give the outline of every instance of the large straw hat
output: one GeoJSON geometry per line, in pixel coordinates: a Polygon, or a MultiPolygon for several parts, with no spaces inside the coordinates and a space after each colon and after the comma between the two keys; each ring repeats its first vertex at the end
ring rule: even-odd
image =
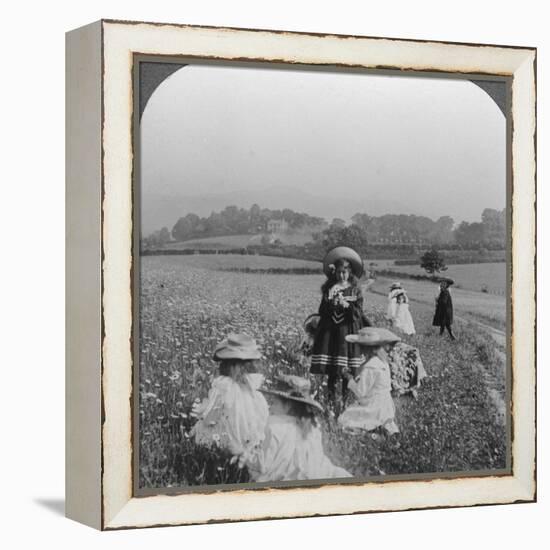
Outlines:
{"type": "Polygon", "coordinates": [[[328,266],[333,266],[339,259],[344,259],[350,262],[351,268],[355,276],[359,277],[363,274],[364,268],[363,262],[359,254],[351,248],[343,246],[339,246],[332,249],[327,253],[323,261],[323,268],[324,272],[328,277],[331,273],[331,268],[328,266]]]}
{"type": "Polygon", "coordinates": [[[444,277],[438,277],[437,281],[440,282],[438,283],[444,282],[449,286],[453,285],[454,284],[454,280],[452,278],[444,277]]]}
{"type": "Polygon", "coordinates": [[[273,387],[269,388],[259,388],[261,392],[277,396],[281,398],[306,404],[316,411],[323,412],[323,407],[310,396],[311,386],[310,381],[304,378],[293,375],[281,374],[276,377],[273,387]]]}
{"type": "Polygon", "coordinates": [[[401,283],[399,282],[393,282],[390,286],[390,290],[401,289],[402,287],[401,283]]]}
{"type": "Polygon", "coordinates": [[[345,338],[347,342],[364,346],[381,346],[387,344],[394,344],[402,340],[399,337],[389,330],[384,328],[372,327],[366,327],[360,330],[359,330],[357,334],[347,335],[345,338]]]}
{"type": "Polygon", "coordinates": [[[248,335],[244,334],[235,334],[233,333],[228,335],[226,339],[219,343],[216,347],[213,356],[214,360],[218,361],[230,359],[247,360],[255,360],[261,358],[261,353],[254,339],[248,335]]]}

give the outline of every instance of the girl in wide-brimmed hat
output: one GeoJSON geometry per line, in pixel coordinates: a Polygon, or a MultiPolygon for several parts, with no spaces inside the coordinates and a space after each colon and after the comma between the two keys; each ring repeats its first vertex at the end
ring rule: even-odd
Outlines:
{"type": "Polygon", "coordinates": [[[387,300],[387,312],[386,317],[390,324],[394,322],[397,309],[397,295],[403,290],[401,283],[396,281],[390,285],[387,300]]]}
{"type": "Polygon", "coordinates": [[[395,408],[391,394],[391,377],[388,356],[388,352],[394,344],[400,341],[399,337],[387,329],[381,328],[368,327],[361,330],[355,335],[348,336],[347,340],[361,347],[365,354],[366,360],[354,375],[347,371],[343,374],[348,378],[348,387],[357,399],[356,403],[347,407],[338,419],[338,423],[345,429],[370,431],[382,426],[390,435],[399,431],[395,421],[395,408]]]}
{"type": "Polygon", "coordinates": [[[399,289],[395,296],[396,303],[395,314],[392,324],[395,328],[400,330],[407,335],[412,335],[416,332],[413,320],[409,308],[409,300],[405,290],[399,289]]]}
{"type": "Polygon", "coordinates": [[[267,394],[270,402],[270,413],[264,441],[257,450],[244,457],[243,463],[247,466],[252,479],[257,482],[293,480],[339,478],[350,477],[349,472],[333,464],[324,452],[321,433],[316,416],[323,410],[320,404],[311,397],[309,380],[293,375],[279,375],[273,387],[259,390],[267,394]]]}
{"type": "Polygon", "coordinates": [[[197,443],[205,445],[215,445],[226,449],[235,456],[240,456],[259,445],[263,440],[269,412],[267,403],[263,395],[258,390],[264,379],[262,375],[255,372],[254,363],[262,356],[254,339],[244,334],[231,334],[216,346],[213,357],[215,361],[219,361],[219,375],[213,381],[208,397],[194,407],[193,412],[199,418],[192,431],[197,443]]]}
{"type": "Polygon", "coordinates": [[[327,279],[322,286],[322,298],[319,310],[320,317],[312,349],[310,373],[315,374],[328,375],[328,398],[330,403],[335,404],[336,381],[342,377],[342,400],[345,402],[347,394],[347,380],[342,375],[342,369],[358,367],[361,363],[361,354],[359,348],[346,340],[346,336],[357,332],[364,325],[363,306],[363,297],[358,281],[363,272],[363,263],[361,257],[353,249],[346,247],[336,247],[327,253],[323,263],[327,279]]]}

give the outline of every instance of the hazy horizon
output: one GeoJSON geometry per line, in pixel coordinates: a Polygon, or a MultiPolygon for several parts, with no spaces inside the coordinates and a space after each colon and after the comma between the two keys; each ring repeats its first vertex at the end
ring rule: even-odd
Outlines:
{"type": "Polygon", "coordinates": [[[255,203],[270,209],[288,208],[330,220],[336,216],[347,220],[358,211],[378,216],[384,214],[416,214],[436,219],[447,214],[456,221],[479,221],[483,208],[505,208],[505,164],[506,124],[502,112],[486,93],[469,81],[445,79],[268,69],[194,66],[178,70],[161,84],[149,100],[141,122],[141,217],[143,234],[167,226],[170,230],[178,218],[192,211],[202,217],[231,205],[248,208],[255,203]]]}

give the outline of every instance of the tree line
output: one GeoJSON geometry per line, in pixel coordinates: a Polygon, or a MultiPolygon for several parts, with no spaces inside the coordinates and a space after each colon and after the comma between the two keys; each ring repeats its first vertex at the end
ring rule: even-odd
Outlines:
{"type": "Polygon", "coordinates": [[[219,212],[213,212],[207,217],[201,217],[191,212],[178,220],[170,232],[166,227],[149,235],[144,241],[146,247],[159,247],[171,240],[182,241],[199,238],[244,234],[260,234],[268,232],[269,222],[275,220],[285,220],[287,231],[310,229],[312,236],[311,246],[325,249],[342,244],[355,247],[360,253],[366,253],[368,245],[413,245],[422,247],[433,246],[444,248],[473,248],[504,249],[506,245],[506,211],[487,208],[483,211],[479,222],[462,222],[457,225],[451,216],[443,216],[435,220],[425,216],[398,214],[388,214],[380,216],[371,216],[366,213],[357,213],[352,216],[350,225],[340,218],[334,218],[330,224],[324,219],[288,209],[274,210],[254,205],[249,209],[228,206],[219,212]]]}
{"type": "Polygon", "coordinates": [[[361,253],[366,254],[369,245],[410,245],[449,248],[458,247],[466,249],[473,248],[504,249],[506,245],[506,219],[504,210],[484,209],[480,222],[462,222],[455,228],[455,221],[450,216],[443,216],[435,221],[425,216],[388,214],[378,217],[359,212],[352,217],[352,224],[346,225],[342,219],[334,219],[329,227],[313,235],[313,242],[327,249],[336,246],[346,244],[355,248],[361,253]]]}
{"type": "Polygon", "coordinates": [[[268,228],[268,222],[272,220],[284,220],[288,225],[289,229],[297,229],[305,227],[317,227],[327,225],[323,218],[316,217],[300,212],[296,212],[290,209],[276,210],[261,207],[255,203],[250,209],[239,208],[235,206],[228,206],[220,212],[213,212],[207,217],[200,217],[193,213],[189,213],[177,221],[171,232],[173,238],[177,241],[182,241],[197,238],[244,234],[256,234],[266,232],[268,228]]]}

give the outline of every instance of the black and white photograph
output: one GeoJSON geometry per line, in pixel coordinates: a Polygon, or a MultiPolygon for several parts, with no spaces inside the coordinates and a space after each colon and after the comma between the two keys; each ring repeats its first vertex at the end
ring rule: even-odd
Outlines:
{"type": "Polygon", "coordinates": [[[510,356],[508,343],[510,300],[510,82],[507,78],[285,66],[278,64],[207,62],[137,56],[134,71],[134,191],[138,207],[134,210],[135,274],[134,377],[137,397],[134,402],[136,493],[144,495],[188,491],[213,486],[229,488],[416,479],[507,474],[511,471],[510,356]]]}
{"type": "Polygon", "coordinates": [[[513,549],[544,546],[549,505],[547,404],[548,370],[548,195],[547,189],[549,36],[542,2],[465,1],[452,6],[431,0],[414,2],[195,0],[184,2],[125,0],[65,4],[61,11],[34,0],[5,4],[5,18],[3,205],[3,442],[4,548],[175,548],[263,550],[309,546],[317,550],[335,550],[343,545],[428,550],[513,549]]]}

